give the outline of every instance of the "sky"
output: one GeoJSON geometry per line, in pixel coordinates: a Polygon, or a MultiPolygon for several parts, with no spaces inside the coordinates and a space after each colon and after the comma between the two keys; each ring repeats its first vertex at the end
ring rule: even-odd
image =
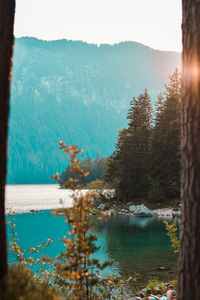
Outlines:
{"type": "Polygon", "coordinates": [[[45,40],[55,40],[59,39],[80,40],[90,43],[100,44],[105,43],[113,44],[123,41],[135,41],[146,45],[155,49],[173,51],[181,51],[182,47],[181,42],[181,0],[16,0],[15,26],[14,31],[16,37],[27,36],[36,37],[45,40]]]}

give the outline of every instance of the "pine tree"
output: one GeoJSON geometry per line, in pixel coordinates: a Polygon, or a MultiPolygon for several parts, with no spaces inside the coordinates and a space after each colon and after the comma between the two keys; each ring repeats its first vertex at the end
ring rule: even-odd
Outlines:
{"type": "Polygon", "coordinates": [[[139,95],[138,99],[133,98],[130,103],[130,107],[127,118],[129,121],[128,128],[120,131],[118,141],[116,145],[116,149],[108,161],[104,178],[105,181],[115,183],[116,195],[119,200],[125,202],[140,198],[145,198],[148,190],[148,161],[150,137],[152,115],[152,111],[150,99],[146,89],[145,89],[144,93],[139,95]]]}
{"type": "Polygon", "coordinates": [[[150,136],[152,115],[152,111],[150,99],[146,89],[145,89],[144,93],[139,95],[138,99],[133,98],[130,104],[130,109],[129,109],[127,118],[129,121],[126,141],[125,150],[122,155],[121,160],[121,173],[119,186],[117,192],[125,201],[131,201],[135,199],[144,198],[146,197],[148,189],[148,160],[149,150],[150,136]]]}
{"type": "Polygon", "coordinates": [[[125,127],[119,131],[117,143],[115,145],[116,150],[111,154],[106,163],[104,167],[104,171],[103,176],[104,181],[109,188],[112,188],[117,189],[121,175],[120,161],[124,151],[125,151],[127,136],[128,131],[125,127]]]}
{"type": "Polygon", "coordinates": [[[151,148],[151,174],[152,180],[149,195],[150,199],[156,202],[172,200],[180,197],[180,121],[181,91],[181,80],[177,68],[174,73],[169,78],[169,84],[165,86],[166,90],[165,93],[159,95],[157,104],[156,105],[156,109],[155,124],[152,135],[151,148]]]}

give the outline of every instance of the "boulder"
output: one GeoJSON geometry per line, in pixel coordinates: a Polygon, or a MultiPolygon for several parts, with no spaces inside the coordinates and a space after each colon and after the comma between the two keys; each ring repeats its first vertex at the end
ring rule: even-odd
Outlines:
{"type": "Polygon", "coordinates": [[[112,209],[104,211],[104,214],[108,216],[111,216],[115,214],[114,210],[110,210],[112,209]]]}
{"type": "Polygon", "coordinates": [[[152,217],[157,216],[157,213],[156,212],[149,209],[144,205],[143,204],[141,205],[136,206],[136,209],[134,211],[134,215],[138,217],[152,217]]]}
{"type": "Polygon", "coordinates": [[[102,203],[97,207],[99,210],[104,210],[106,206],[106,204],[102,203]]]}
{"type": "Polygon", "coordinates": [[[130,212],[134,212],[137,206],[135,205],[131,205],[130,207],[129,205],[129,210],[130,212]]]}
{"type": "Polygon", "coordinates": [[[125,214],[129,212],[127,211],[129,210],[123,209],[119,212],[125,214]]]}
{"type": "Polygon", "coordinates": [[[172,217],[180,217],[181,215],[181,211],[173,211],[172,213],[172,217]]]}

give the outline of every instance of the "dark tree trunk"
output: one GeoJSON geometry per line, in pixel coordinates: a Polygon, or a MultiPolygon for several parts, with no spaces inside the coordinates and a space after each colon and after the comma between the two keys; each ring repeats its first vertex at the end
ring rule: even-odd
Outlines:
{"type": "Polygon", "coordinates": [[[13,44],[13,26],[14,20],[15,0],[0,0],[0,280],[6,274],[7,270],[7,253],[6,234],[5,211],[5,190],[6,176],[7,154],[8,123],[9,107],[9,96],[11,73],[11,69],[12,63],[11,63],[13,44]]]}
{"type": "Polygon", "coordinates": [[[181,242],[179,260],[179,299],[183,300],[187,299],[200,300],[200,0],[182,0],[183,18],[182,24],[183,42],[183,52],[182,56],[183,68],[183,94],[182,117],[182,182],[181,186],[182,208],[181,231],[181,242]]]}

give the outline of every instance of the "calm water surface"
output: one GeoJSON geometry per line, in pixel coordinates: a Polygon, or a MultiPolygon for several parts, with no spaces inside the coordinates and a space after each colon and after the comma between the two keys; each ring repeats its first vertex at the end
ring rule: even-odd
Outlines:
{"type": "MultiPolygon", "coordinates": [[[[108,218],[107,222],[99,221],[95,221],[92,230],[98,238],[98,243],[101,247],[96,256],[102,261],[109,260],[113,260],[114,264],[105,272],[110,273],[120,274],[124,276],[132,276],[135,272],[139,274],[136,285],[143,286],[151,279],[156,278],[166,281],[174,279],[176,275],[177,258],[170,246],[169,240],[166,234],[165,227],[162,221],[156,218],[139,218],[124,216],[114,216],[108,218]],[[167,270],[159,270],[160,267],[165,267],[167,270]]],[[[27,213],[15,215],[16,233],[17,231],[20,244],[26,249],[31,246],[35,246],[46,240],[50,237],[56,241],[54,243],[42,251],[42,253],[54,257],[64,249],[61,239],[69,230],[69,225],[65,222],[65,217],[52,215],[50,211],[42,211],[36,214],[27,213]]],[[[9,253],[9,261],[12,262],[16,260],[11,253],[9,253]]]]}

